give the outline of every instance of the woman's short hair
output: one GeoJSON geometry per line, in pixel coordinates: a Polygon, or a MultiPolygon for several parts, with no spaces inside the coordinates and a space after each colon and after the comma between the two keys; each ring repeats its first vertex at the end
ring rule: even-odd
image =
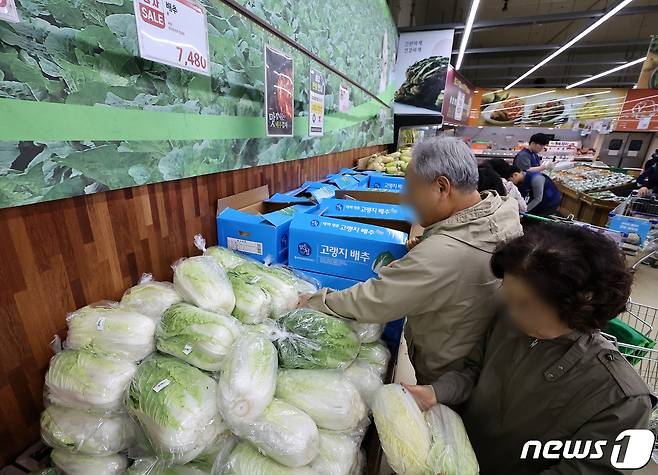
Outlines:
{"type": "Polygon", "coordinates": [[[509,180],[511,176],[515,173],[521,171],[517,167],[507,162],[503,159],[499,158],[494,158],[487,161],[486,164],[490,166],[494,170],[504,179],[509,180]]]}
{"type": "Polygon", "coordinates": [[[633,280],[623,255],[614,241],[604,235],[576,225],[560,224],[540,224],[528,229],[525,235],[503,245],[496,250],[491,261],[491,267],[495,277],[502,278],[508,274],[524,279],[540,296],[548,304],[558,310],[561,320],[573,329],[587,332],[605,328],[608,322],[625,310],[633,280]]]}
{"type": "Polygon", "coordinates": [[[494,190],[501,196],[507,196],[507,190],[504,185],[500,175],[492,168],[486,164],[478,166],[478,172],[479,176],[478,181],[478,191],[494,190]]]}

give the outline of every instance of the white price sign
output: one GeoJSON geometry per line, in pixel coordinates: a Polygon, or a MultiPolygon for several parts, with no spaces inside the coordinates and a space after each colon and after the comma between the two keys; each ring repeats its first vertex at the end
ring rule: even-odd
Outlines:
{"type": "Polygon", "coordinates": [[[0,0],[0,20],[3,20],[16,23],[20,21],[14,0],[0,0]]]}
{"type": "Polygon", "coordinates": [[[140,54],[142,58],[210,76],[209,48],[208,41],[207,15],[204,8],[189,0],[134,0],[140,54]]]}
{"type": "Polygon", "coordinates": [[[323,74],[311,68],[310,71],[310,83],[309,106],[309,136],[322,136],[324,132],[324,116],[325,94],[325,78],[323,74]]]}
{"type": "Polygon", "coordinates": [[[341,84],[339,91],[339,112],[346,112],[349,110],[350,92],[348,87],[341,84]]]}

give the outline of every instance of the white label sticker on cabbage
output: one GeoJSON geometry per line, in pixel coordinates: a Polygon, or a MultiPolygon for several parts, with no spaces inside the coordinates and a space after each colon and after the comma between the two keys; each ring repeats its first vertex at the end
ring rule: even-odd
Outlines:
{"type": "Polygon", "coordinates": [[[156,393],[158,393],[163,389],[167,387],[171,382],[169,379],[164,379],[154,386],[153,389],[156,393]]]}
{"type": "Polygon", "coordinates": [[[96,323],[96,327],[97,331],[104,331],[105,317],[102,317],[98,319],[96,323]]]}
{"type": "Polygon", "coordinates": [[[183,349],[183,353],[186,355],[188,355],[192,352],[193,348],[190,344],[186,344],[183,349]]]}
{"type": "Polygon", "coordinates": [[[229,249],[236,250],[243,252],[260,255],[263,255],[263,244],[259,242],[250,241],[246,240],[227,237],[227,244],[229,249]]]}

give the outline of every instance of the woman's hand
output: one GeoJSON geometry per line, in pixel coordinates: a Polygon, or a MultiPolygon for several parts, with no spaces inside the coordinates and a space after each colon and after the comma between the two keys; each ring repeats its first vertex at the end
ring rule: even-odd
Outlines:
{"type": "Polygon", "coordinates": [[[413,396],[421,411],[426,411],[430,409],[434,406],[438,404],[435,392],[432,386],[426,385],[412,385],[402,384],[403,387],[413,396]]]}

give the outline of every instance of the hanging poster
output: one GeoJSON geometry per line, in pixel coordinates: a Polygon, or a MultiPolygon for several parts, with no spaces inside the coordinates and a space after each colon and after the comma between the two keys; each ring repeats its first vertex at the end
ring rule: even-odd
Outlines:
{"type": "Polygon", "coordinates": [[[293,100],[294,86],[293,58],[265,44],[265,92],[267,135],[274,137],[293,136],[293,118],[294,104],[293,100]]]}
{"type": "Polygon", "coordinates": [[[396,87],[394,110],[395,114],[426,114],[439,115],[442,109],[443,99],[453,43],[454,30],[437,30],[421,32],[404,32],[400,34],[394,77],[394,83],[396,87]]]}
{"type": "Polygon", "coordinates": [[[205,75],[210,75],[210,69],[207,18],[206,10],[201,6],[188,0],[134,0],[140,56],[145,59],[165,64],[205,75]]]}
{"type": "Polygon", "coordinates": [[[15,0],[0,0],[0,20],[3,20],[15,23],[19,22],[19,18],[17,10],[15,6],[15,0]]]}
{"type": "Polygon", "coordinates": [[[324,108],[326,81],[324,75],[311,67],[310,72],[310,84],[309,107],[309,136],[322,136],[324,132],[324,108]]]}
{"type": "Polygon", "coordinates": [[[468,125],[469,120],[469,116],[475,88],[466,78],[450,67],[447,78],[443,100],[442,113],[444,122],[454,125],[468,125]]]}
{"type": "Polygon", "coordinates": [[[620,117],[617,124],[617,130],[643,131],[658,131],[658,90],[652,89],[629,89],[620,117]]]}
{"type": "Polygon", "coordinates": [[[653,35],[651,41],[648,53],[640,74],[637,84],[637,89],[658,89],[658,35],[653,35]]]}
{"type": "Polygon", "coordinates": [[[350,91],[348,87],[342,84],[341,83],[339,94],[339,112],[347,112],[349,109],[350,95],[350,91]]]}

